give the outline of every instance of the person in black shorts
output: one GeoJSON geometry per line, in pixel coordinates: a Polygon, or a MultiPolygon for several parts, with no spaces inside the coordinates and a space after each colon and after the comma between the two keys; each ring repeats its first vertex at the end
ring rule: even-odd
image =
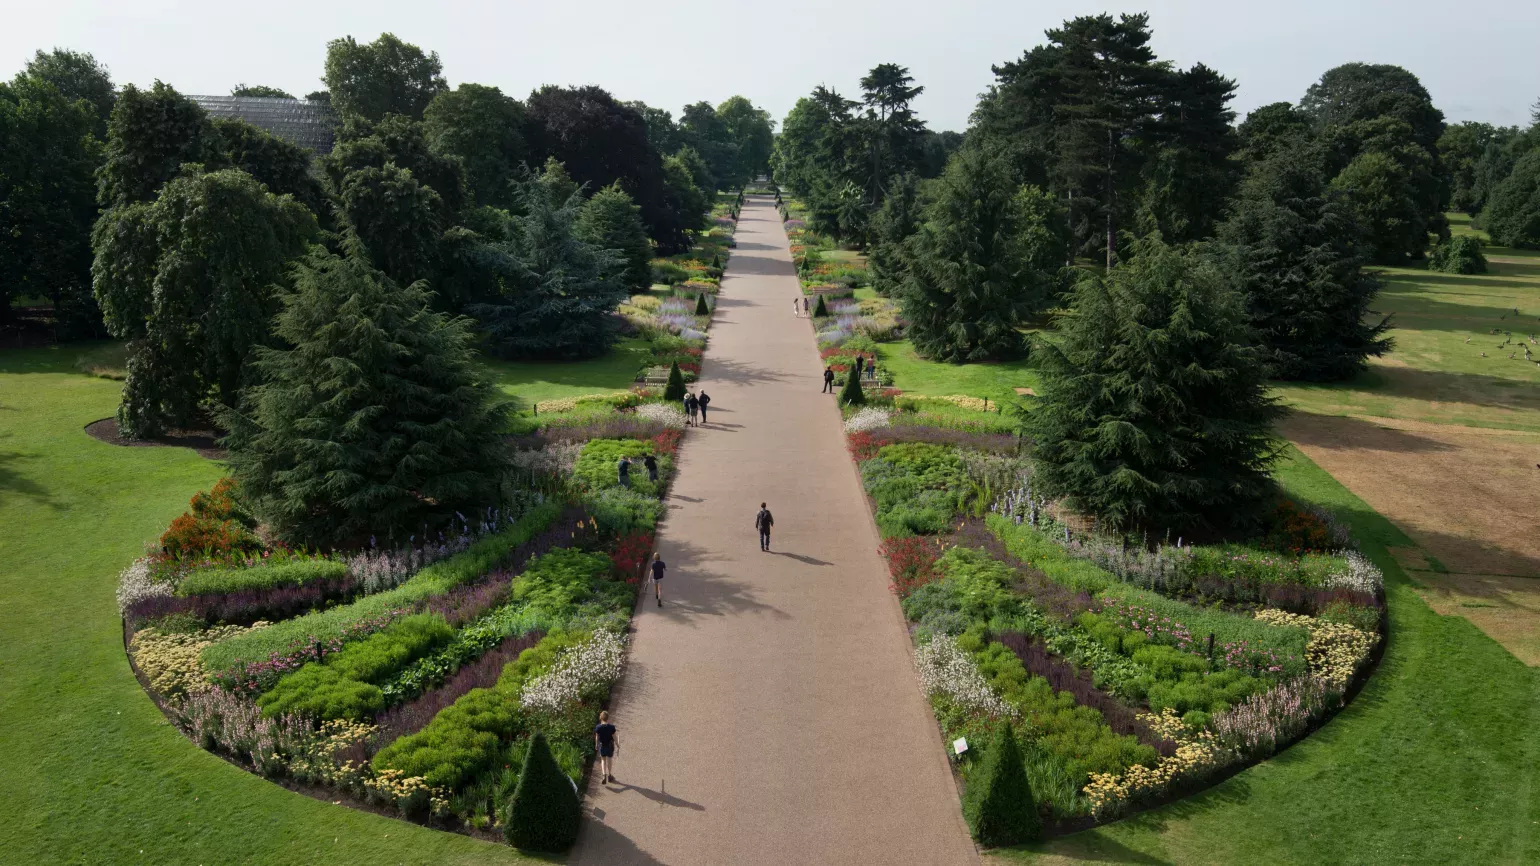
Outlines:
{"type": "Polygon", "coordinates": [[[661,553],[655,553],[653,561],[651,565],[652,577],[652,582],[654,586],[657,605],[661,608],[661,582],[664,576],[666,565],[661,559],[661,553]]]}
{"type": "Polygon", "coordinates": [[[616,726],[609,722],[609,715],[607,711],[602,711],[599,716],[599,723],[594,729],[596,751],[599,757],[601,776],[600,783],[614,783],[615,779],[612,773],[614,756],[618,754],[618,742],[616,726]]]}
{"type": "Polygon", "coordinates": [[[771,531],[773,524],[773,517],[766,504],[762,502],[760,511],[756,514],[755,524],[760,536],[761,551],[769,551],[771,531]]]}

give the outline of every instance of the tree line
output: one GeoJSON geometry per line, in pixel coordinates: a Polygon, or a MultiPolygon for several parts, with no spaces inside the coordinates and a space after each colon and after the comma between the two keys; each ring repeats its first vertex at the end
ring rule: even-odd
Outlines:
{"type": "Polygon", "coordinates": [[[819,86],[786,115],[772,160],[777,180],[808,205],[810,228],[867,251],[874,287],[899,301],[915,351],[936,361],[971,362],[1036,356],[1046,391],[1026,415],[1044,488],[1122,527],[1219,527],[1255,520],[1270,487],[1267,471],[1277,453],[1270,426],[1280,412],[1265,392],[1267,379],[1330,381],[1351,377],[1392,347],[1388,317],[1374,313],[1378,265],[1461,268],[1480,255],[1471,238],[1452,238],[1445,212],[1452,207],[1470,212],[1498,244],[1540,247],[1540,113],[1528,131],[1448,123],[1414,73],[1396,66],[1350,63],[1329,70],[1294,103],[1267,104],[1236,123],[1233,80],[1201,63],[1182,69],[1154,54],[1147,15],[1101,15],[1069,19],[1017,59],[993,66],[994,82],[975,107],[966,134],[939,139],[910,109],[921,88],[901,65],[883,64],[862,79],[860,101],[819,86]],[[928,145],[946,152],[937,165],[923,159],[928,145]],[[1029,339],[1029,330],[1051,324],[1053,337],[1029,339]]]}

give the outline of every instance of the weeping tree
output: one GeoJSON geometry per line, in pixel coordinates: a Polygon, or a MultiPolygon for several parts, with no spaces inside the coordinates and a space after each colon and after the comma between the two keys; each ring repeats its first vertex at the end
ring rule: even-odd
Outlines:
{"type": "Polygon", "coordinates": [[[270,340],[271,319],[278,307],[274,286],[285,281],[288,264],[302,254],[317,230],[313,215],[289,196],[275,196],[247,173],[234,168],[205,174],[193,166],[165,185],[155,201],[120,204],[104,212],[93,233],[93,288],[112,336],[128,340],[128,373],[117,417],[122,434],[141,439],[193,422],[208,403],[234,403],[245,380],[251,349],[270,340]]]}
{"type": "Polygon", "coordinates": [[[244,392],[239,407],[221,410],[231,469],[256,513],[292,544],[338,544],[372,534],[398,539],[443,525],[456,514],[491,504],[497,497],[506,459],[501,440],[509,409],[477,363],[467,321],[432,311],[425,282],[398,286],[356,254],[342,257],[317,249],[294,268],[294,290],[285,294],[273,328],[288,348],[259,348],[254,366],[258,382],[244,392]]]}
{"type": "Polygon", "coordinates": [[[563,201],[553,201],[545,185],[538,180],[521,184],[520,197],[522,213],[512,219],[511,240],[491,247],[500,256],[501,295],[494,300],[468,306],[467,313],[480,321],[490,350],[498,356],[510,358],[577,359],[599,356],[609,349],[617,333],[611,313],[628,296],[625,286],[615,277],[624,271],[624,257],[615,250],[596,247],[582,239],[577,228],[582,201],[580,192],[574,192],[563,201]]]}
{"type": "Polygon", "coordinates": [[[1086,276],[1076,287],[1072,308],[1055,342],[1043,342],[1037,356],[1045,373],[1041,395],[1025,423],[1035,442],[1036,477],[1043,492],[1121,529],[1143,528],[1184,532],[1245,527],[1275,491],[1269,472],[1280,450],[1271,425],[1284,411],[1267,392],[1265,354],[1255,345],[1239,295],[1229,287],[1227,275],[1213,260],[1148,239],[1136,245],[1134,258],[1103,276],[1086,276]]]}
{"type": "Polygon", "coordinates": [[[1051,197],[1034,187],[1017,187],[1006,159],[986,148],[966,148],[954,156],[938,183],[933,200],[925,209],[923,222],[909,244],[907,277],[896,293],[909,327],[907,332],[921,354],[929,358],[956,363],[1017,358],[1028,350],[1020,329],[1028,318],[1046,306],[1058,289],[1058,272],[1065,258],[1064,221],[1051,197]]]}

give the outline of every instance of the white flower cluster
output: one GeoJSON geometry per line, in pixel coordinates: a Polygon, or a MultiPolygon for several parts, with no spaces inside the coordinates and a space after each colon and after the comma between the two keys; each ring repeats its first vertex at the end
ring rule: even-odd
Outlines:
{"type": "Polygon", "coordinates": [[[927,695],[943,694],[965,708],[981,710],[993,717],[1005,716],[1015,718],[1017,711],[1001,699],[987,683],[968,654],[960,649],[951,635],[938,634],[915,650],[915,663],[921,683],[927,695]]]}
{"type": "Polygon", "coordinates": [[[874,407],[860,409],[844,422],[844,432],[849,433],[862,432],[889,426],[891,416],[891,412],[885,409],[874,407]]]}
{"type": "Polygon", "coordinates": [[[1343,554],[1348,566],[1347,572],[1335,572],[1328,575],[1325,582],[1327,587],[1334,589],[1340,588],[1369,593],[1376,593],[1383,589],[1383,573],[1361,554],[1355,551],[1348,551],[1343,554]]]}
{"type": "Polygon", "coordinates": [[[667,427],[681,429],[685,428],[686,418],[684,412],[677,406],[671,403],[646,403],[637,408],[635,414],[639,418],[660,423],[667,427]]]}
{"type": "Polygon", "coordinates": [[[157,597],[168,597],[173,595],[173,587],[167,583],[155,583],[150,580],[150,565],[147,557],[136,560],[120,573],[117,591],[117,601],[121,612],[126,613],[130,606],[141,600],[157,597]]]}
{"type": "Polygon", "coordinates": [[[622,670],[625,642],[619,634],[606,630],[598,630],[587,640],[565,651],[555,662],[550,670],[527,685],[520,696],[520,704],[527,710],[556,712],[568,705],[592,696],[618,679],[622,670]]]}

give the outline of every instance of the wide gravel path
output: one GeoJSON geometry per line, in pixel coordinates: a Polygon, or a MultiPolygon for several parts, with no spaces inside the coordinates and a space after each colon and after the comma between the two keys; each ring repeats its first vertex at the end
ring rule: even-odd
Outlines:
{"type": "Polygon", "coordinates": [[[801,295],[774,201],[752,196],[743,209],[697,391],[712,395],[709,425],[687,433],[658,547],[668,566],[661,609],[647,596],[636,617],[629,663],[612,708],[621,746],[613,785],[590,784],[585,824],[571,862],[579,864],[976,864],[938,731],[913,673],[905,627],[876,547],[879,541],[845,445],[834,398],[820,393],[820,362],[808,321],[791,316],[791,301],[801,295]],[[752,521],[761,501],[768,502],[776,521],[771,554],[760,552],[752,521]]]}

